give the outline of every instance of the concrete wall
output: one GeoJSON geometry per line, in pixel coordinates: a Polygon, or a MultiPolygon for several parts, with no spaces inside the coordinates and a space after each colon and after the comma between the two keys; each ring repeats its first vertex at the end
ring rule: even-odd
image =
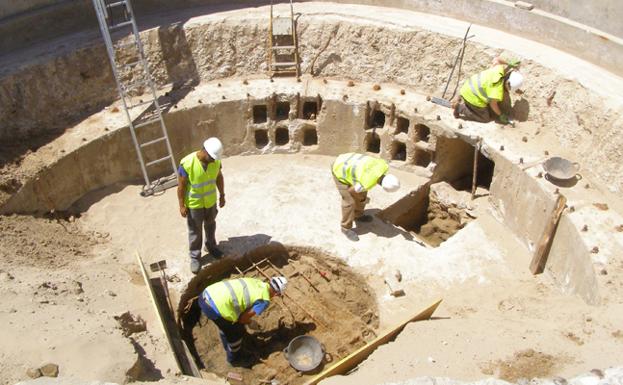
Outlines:
{"type": "MultiPolygon", "coordinates": [[[[582,7],[577,7],[568,0],[559,6],[549,5],[550,9],[574,17],[582,15],[582,20],[595,20],[590,24],[595,30],[572,23],[567,20],[543,12],[522,10],[514,7],[513,2],[500,0],[385,0],[381,2],[372,0],[334,0],[334,2],[394,7],[452,17],[503,30],[565,50],[618,74],[623,74],[620,64],[623,60],[623,44],[620,19],[623,14],[620,3],[615,0],[603,0],[587,3],[582,7]],[[606,27],[613,35],[598,30],[606,27]],[[595,2],[599,3],[599,7],[592,7],[595,2]],[[584,7],[591,11],[584,12],[584,7]]],[[[0,20],[0,36],[12,36],[13,38],[0,40],[0,52],[17,50],[35,42],[90,28],[96,28],[97,23],[92,8],[91,2],[86,0],[74,1],[48,0],[49,6],[42,6],[41,1],[30,0],[31,6],[23,5],[15,7],[15,13],[11,8],[5,7],[4,12],[6,17],[0,20]]],[[[136,0],[134,7],[137,14],[142,15],[158,11],[165,11],[203,5],[224,5],[228,8],[235,8],[243,6],[256,6],[267,2],[207,0],[175,1],[153,0],[136,0]]]]}
{"type": "Polygon", "coordinates": [[[623,37],[623,6],[623,2],[619,0],[595,0],[591,1],[571,0],[530,0],[530,2],[540,9],[587,25],[607,32],[619,37],[623,37]]]}

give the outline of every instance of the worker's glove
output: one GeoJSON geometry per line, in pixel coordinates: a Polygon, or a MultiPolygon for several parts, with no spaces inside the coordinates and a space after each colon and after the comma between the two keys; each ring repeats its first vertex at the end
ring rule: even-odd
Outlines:
{"type": "Polygon", "coordinates": [[[516,68],[520,66],[521,62],[521,61],[515,58],[510,58],[512,59],[507,60],[507,66],[510,68],[516,68]]]}
{"type": "Polygon", "coordinates": [[[501,114],[499,117],[500,122],[503,124],[508,124],[511,122],[506,114],[501,114]]]}

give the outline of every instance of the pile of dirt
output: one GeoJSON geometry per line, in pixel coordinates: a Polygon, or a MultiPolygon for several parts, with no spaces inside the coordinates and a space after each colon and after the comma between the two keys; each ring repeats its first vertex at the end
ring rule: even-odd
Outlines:
{"type": "MultiPolygon", "coordinates": [[[[273,258],[258,264],[260,270],[250,267],[244,276],[265,279],[265,275],[284,275],[289,279],[287,297],[275,297],[266,311],[253,319],[252,323],[247,326],[247,335],[243,342],[243,352],[251,359],[251,369],[234,368],[226,362],[216,326],[202,315],[192,332],[194,347],[205,370],[224,377],[232,371],[242,376],[244,383],[255,384],[265,381],[277,380],[281,383],[298,384],[308,380],[310,374],[302,375],[290,366],[283,352],[293,338],[302,335],[311,335],[320,341],[326,349],[328,360],[339,360],[375,337],[378,324],[377,304],[364,280],[356,275],[343,263],[312,252],[307,253],[290,253],[290,259],[273,258]]],[[[232,274],[226,278],[236,278],[241,274],[232,274]]]]}
{"type": "Polygon", "coordinates": [[[504,360],[498,360],[489,362],[481,366],[482,372],[487,375],[492,375],[497,378],[512,382],[516,382],[520,379],[530,379],[538,377],[542,378],[551,376],[559,365],[567,361],[566,357],[557,357],[530,349],[515,352],[512,358],[504,360]]]}
{"type": "Polygon", "coordinates": [[[70,264],[78,258],[85,258],[89,256],[93,245],[106,240],[107,234],[96,233],[83,233],[79,226],[72,216],[66,219],[58,218],[38,218],[30,216],[10,215],[12,216],[0,216],[0,258],[6,266],[32,266],[54,268],[59,268],[70,264]]]}

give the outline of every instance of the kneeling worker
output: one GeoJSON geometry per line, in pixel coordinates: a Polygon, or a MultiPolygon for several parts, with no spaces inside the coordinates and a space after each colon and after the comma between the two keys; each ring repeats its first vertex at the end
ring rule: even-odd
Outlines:
{"type": "Polygon", "coordinates": [[[382,186],[385,191],[392,192],[397,191],[400,186],[398,178],[393,175],[387,173],[389,166],[383,159],[356,153],[346,153],[338,156],[333,164],[332,169],[335,182],[342,199],[342,213],[341,230],[351,241],[358,241],[359,237],[356,232],[352,229],[353,221],[360,222],[371,222],[372,216],[362,214],[366,204],[367,192],[377,184],[382,186]]]}
{"type": "Polygon", "coordinates": [[[287,285],[287,278],[280,276],[270,278],[269,283],[253,278],[243,278],[221,281],[208,286],[198,298],[198,303],[204,314],[218,326],[221,341],[226,352],[228,362],[233,365],[240,366],[246,366],[248,357],[243,357],[240,351],[245,330],[244,325],[250,323],[252,317],[261,314],[269,305],[272,297],[282,295],[287,285]]]}
{"type": "Polygon", "coordinates": [[[500,104],[502,103],[510,109],[510,97],[509,92],[514,91],[520,88],[523,82],[523,76],[516,69],[519,64],[516,60],[505,60],[498,57],[494,59],[494,66],[477,74],[473,75],[467,79],[461,88],[459,100],[453,104],[454,113],[454,117],[485,123],[498,118],[500,122],[504,124],[511,123],[510,119],[502,110],[500,104]]]}

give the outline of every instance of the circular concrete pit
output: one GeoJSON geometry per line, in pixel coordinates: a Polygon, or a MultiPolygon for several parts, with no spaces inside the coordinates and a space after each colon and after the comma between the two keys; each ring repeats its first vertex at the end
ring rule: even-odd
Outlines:
{"type": "MultiPolygon", "coordinates": [[[[442,297],[436,320],[411,324],[345,378],[331,378],[331,383],[400,383],[423,375],[475,380],[490,376],[513,382],[532,377],[570,377],[595,369],[590,378],[615,384],[620,350],[622,218],[620,152],[621,90],[623,79],[562,52],[515,36],[474,25],[461,76],[481,71],[500,50],[523,58],[522,70],[528,79],[523,95],[514,95],[517,127],[456,121],[449,110],[426,101],[428,95],[440,95],[466,26],[465,22],[391,8],[298,2],[302,78],[267,78],[264,51],[256,46],[266,38],[267,8],[186,9],[161,15],[146,15],[142,35],[158,88],[176,161],[197,148],[207,136],[219,136],[225,145],[224,171],[228,200],[217,219],[217,236],[228,256],[224,261],[204,260],[204,271],[194,278],[188,269],[185,221],[178,215],[175,188],[147,198],[140,197],[140,170],[98,31],[64,37],[3,55],[1,79],[2,129],[0,189],[0,289],[6,299],[1,307],[2,369],[8,384],[27,378],[24,367],[37,368],[50,361],[60,365],[60,375],[122,383],[127,378],[175,383],[178,369],[154,313],[134,255],[138,252],[147,264],[166,259],[168,285],[177,316],[190,295],[211,282],[249,268],[245,255],[257,262],[267,257],[293,280],[292,298],[314,309],[313,317],[327,324],[327,330],[287,299],[276,300],[244,346],[259,356],[253,371],[239,371],[246,381],[273,379],[303,383],[279,352],[294,335],[316,335],[337,359],[442,297]],[[395,195],[372,189],[367,209],[375,220],[358,228],[361,240],[352,244],[339,233],[339,198],[328,169],[336,154],[354,150],[386,159],[403,184],[395,195]],[[542,162],[552,155],[580,162],[582,180],[570,186],[556,186],[543,177],[542,162]],[[534,276],[528,271],[560,194],[568,200],[550,245],[545,274],[534,276]],[[116,319],[129,312],[146,320],[146,331],[123,332],[116,319]],[[339,279],[329,282],[313,272],[312,259],[322,271],[339,267],[339,279]],[[405,296],[392,297],[397,274],[405,296]],[[345,295],[347,312],[341,317],[335,309],[345,295]],[[96,365],[84,365],[83,357],[100,357],[96,365]],[[318,294],[303,276],[322,290],[318,294]]],[[[180,330],[204,367],[204,381],[216,383],[230,371],[212,325],[201,320],[180,330]]],[[[156,124],[140,132],[149,141],[156,124]]],[[[130,113],[135,119],[149,109],[145,106],[130,113]]],[[[156,157],[157,147],[145,156],[156,157]]],[[[153,171],[165,176],[165,167],[153,171]]],[[[135,95],[138,104],[146,95],[135,95]]]]}
{"type": "Polygon", "coordinates": [[[266,312],[254,318],[254,322],[246,328],[248,333],[243,342],[242,350],[250,359],[248,368],[233,369],[243,376],[242,382],[254,382],[258,379],[294,384],[307,382],[313,373],[317,373],[334,360],[340,360],[375,337],[378,324],[378,313],[376,301],[365,279],[339,260],[312,248],[288,247],[275,242],[252,250],[236,260],[230,259],[208,266],[190,283],[188,291],[182,295],[181,330],[198,366],[204,370],[225,377],[233,368],[226,362],[224,350],[218,348],[221,344],[216,326],[202,314],[195,300],[186,301],[187,298],[194,298],[205,286],[223,279],[233,279],[243,276],[265,280],[267,276],[283,275],[289,280],[287,297],[275,298],[266,312]],[[293,338],[301,335],[311,335],[319,340],[327,353],[326,359],[315,371],[302,374],[290,366],[283,351],[293,338]]]}

